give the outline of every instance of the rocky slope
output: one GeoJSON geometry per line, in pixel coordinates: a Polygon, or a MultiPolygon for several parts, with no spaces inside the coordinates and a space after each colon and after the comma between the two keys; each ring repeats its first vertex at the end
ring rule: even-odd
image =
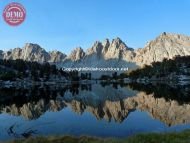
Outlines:
{"type": "Polygon", "coordinates": [[[32,43],[27,44],[22,48],[17,48],[4,52],[0,50],[0,59],[21,59],[29,61],[46,62],[55,62],[58,66],[63,67],[128,67],[129,69],[133,69],[146,64],[150,64],[156,61],[162,61],[165,57],[170,59],[178,55],[183,56],[190,55],[190,37],[184,35],[167,33],[164,32],[154,40],[147,43],[144,48],[137,49],[135,50],[129,47],[119,38],[114,39],[111,41],[107,39],[102,42],[96,41],[93,46],[85,51],[80,47],[73,50],[70,55],[66,56],[66,55],[58,51],[47,52],[37,44],[30,44],[32,43]]]}
{"type": "Polygon", "coordinates": [[[21,49],[22,48],[18,48],[12,49],[8,51],[0,52],[0,58],[5,59],[12,59],[10,60],[22,59],[28,61],[46,62],[61,62],[66,56],[66,55],[58,51],[53,51],[48,53],[45,49],[41,48],[39,45],[35,44],[28,43],[21,49]]]}
{"type": "Polygon", "coordinates": [[[134,59],[134,61],[140,65],[149,64],[150,64],[155,61],[162,61],[164,58],[171,59],[176,56],[185,56],[190,55],[190,37],[183,35],[166,33],[164,32],[158,37],[154,40],[151,41],[147,43],[145,47],[141,49],[138,49],[135,51],[136,55],[134,59]]]}
{"type": "Polygon", "coordinates": [[[136,64],[132,62],[134,55],[133,49],[127,47],[123,41],[121,39],[117,38],[115,39],[114,39],[110,42],[107,38],[106,40],[102,42],[96,41],[92,47],[90,48],[85,52],[80,48],[77,48],[73,51],[71,53],[62,63],[58,64],[58,66],[63,67],[95,67],[104,68],[109,67],[107,68],[123,67],[127,68],[128,67],[132,68],[136,67],[136,64]]]}

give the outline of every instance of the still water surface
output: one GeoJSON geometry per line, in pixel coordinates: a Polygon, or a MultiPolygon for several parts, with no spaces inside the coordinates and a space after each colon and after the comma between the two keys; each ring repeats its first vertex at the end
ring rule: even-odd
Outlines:
{"type": "Polygon", "coordinates": [[[17,138],[26,138],[30,136],[47,135],[71,135],[78,136],[85,135],[101,137],[125,137],[139,133],[146,132],[159,132],[178,131],[190,128],[190,109],[189,86],[183,86],[156,84],[141,85],[139,84],[109,84],[103,83],[101,84],[81,84],[48,86],[44,85],[29,87],[6,88],[1,86],[0,91],[0,140],[7,140],[17,138]]]}

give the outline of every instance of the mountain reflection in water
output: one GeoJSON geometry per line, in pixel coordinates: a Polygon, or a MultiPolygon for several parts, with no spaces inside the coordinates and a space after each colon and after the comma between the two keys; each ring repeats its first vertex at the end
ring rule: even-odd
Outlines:
{"type": "MultiPolygon", "coordinates": [[[[121,128],[123,130],[127,129],[127,119],[130,114],[134,113],[133,121],[130,121],[131,123],[132,132],[137,133],[138,127],[139,117],[143,116],[143,119],[145,123],[158,126],[163,123],[167,126],[164,128],[171,128],[169,127],[179,125],[180,129],[183,123],[186,129],[189,127],[190,119],[190,95],[189,97],[190,89],[189,85],[183,86],[160,84],[146,84],[148,85],[134,83],[132,84],[117,83],[83,84],[79,84],[75,83],[70,85],[41,85],[30,87],[21,88],[21,87],[10,88],[0,87],[0,122],[3,118],[7,124],[0,130],[5,130],[2,136],[0,133],[0,139],[9,139],[9,136],[16,137],[29,137],[36,134],[66,134],[81,135],[91,133],[88,135],[103,136],[116,136],[116,137],[129,135],[129,133],[115,133],[116,130],[121,128]],[[76,123],[89,125],[94,117],[95,117],[94,123],[99,125],[103,124],[105,130],[109,129],[109,126],[113,126],[112,131],[105,135],[100,131],[95,132],[91,126],[87,131],[83,131],[80,127],[78,130],[74,129],[76,123]],[[64,118],[69,118],[67,126],[67,130],[63,130],[65,126],[62,126],[56,131],[52,124],[56,123],[59,124],[65,121],[64,118]],[[75,121],[70,112],[74,112],[81,121],[75,121]],[[47,113],[48,119],[45,124],[43,118],[47,113]],[[48,122],[50,122],[53,117],[57,118],[51,123],[49,128],[46,126],[49,126],[48,122]],[[38,132],[38,130],[48,128],[46,132],[38,132]],[[148,113],[150,115],[144,118],[145,115],[140,114],[148,113]],[[64,117],[58,115],[64,111],[64,117]],[[6,120],[6,116],[13,121],[6,120]],[[18,125],[23,123],[22,128],[18,125]],[[104,123],[96,121],[106,121],[104,123]],[[35,124],[36,128],[31,124],[35,124]],[[85,115],[89,113],[91,115],[85,115]]],[[[150,129],[146,126],[140,128],[143,131],[158,131],[150,129]]]]}

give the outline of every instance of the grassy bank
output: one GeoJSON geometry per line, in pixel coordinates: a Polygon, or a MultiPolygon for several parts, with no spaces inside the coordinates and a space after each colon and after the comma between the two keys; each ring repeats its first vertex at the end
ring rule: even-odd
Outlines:
{"type": "Polygon", "coordinates": [[[137,135],[124,139],[105,139],[89,137],[82,137],[78,138],[69,136],[59,137],[39,137],[20,140],[16,140],[7,142],[8,143],[190,143],[190,130],[187,130],[182,132],[176,133],[178,132],[169,133],[163,134],[165,133],[157,133],[141,134],[137,135]]]}

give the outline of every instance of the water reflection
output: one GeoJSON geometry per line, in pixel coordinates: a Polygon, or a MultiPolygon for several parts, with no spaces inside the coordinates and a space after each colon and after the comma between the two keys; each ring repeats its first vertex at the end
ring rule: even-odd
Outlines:
{"type": "Polygon", "coordinates": [[[189,103],[190,101],[190,85],[180,85],[168,84],[158,83],[150,84],[152,83],[147,84],[131,83],[129,85],[131,89],[141,91],[143,91],[147,94],[154,94],[154,97],[157,98],[164,98],[168,101],[175,100],[180,104],[189,103]]]}
{"type": "Polygon", "coordinates": [[[20,137],[28,138],[35,134],[37,134],[37,130],[33,130],[32,128],[27,129],[24,131],[20,133],[19,133],[14,129],[16,129],[18,125],[16,123],[12,125],[8,128],[7,132],[9,136],[12,136],[16,138],[22,138],[20,137]]]}
{"type": "MultiPolygon", "coordinates": [[[[34,121],[37,119],[41,118],[42,115],[49,111],[56,112],[69,108],[74,112],[82,116],[87,112],[92,114],[98,120],[106,120],[108,123],[113,121],[121,124],[125,120],[127,119],[129,115],[137,110],[148,112],[150,116],[162,122],[168,126],[172,126],[182,124],[186,124],[190,123],[190,103],[189,105],[190,99],[189,95],[190,89],[189,85],[183,86],[160,84],[139,84],[111,83],[89,84],[84,84],[74,83],[76,84],[62,85],[41,85],[30,87],[20,88],[16,87],[12,88],[0,87],[0,112],[5,113],[16,116],[21,116],[28,120],[34,121]]],[[[23,131],[18,130],[19,126],[17,123],[7,126],[7,134],[14,137],[29,137],[33,135],[38,134],[37,130],[32,128],[25,128],[21,130],[23,131]]],[[[134,123],[134,128],[136,123],[137,119],[134,123]]]]}

